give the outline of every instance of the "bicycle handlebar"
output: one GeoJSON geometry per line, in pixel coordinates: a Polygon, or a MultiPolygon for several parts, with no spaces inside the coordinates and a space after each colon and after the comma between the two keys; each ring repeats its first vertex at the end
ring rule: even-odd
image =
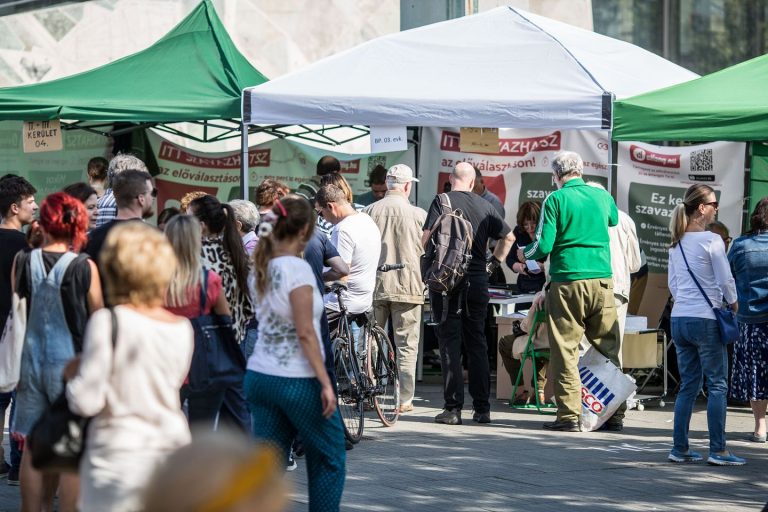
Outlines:
{"type": "Polygon", "coordinates": [[[404,269],[406,265],[399,263],[395,263],[397,264],[383,264],[376,269],[380,272],[388,272],[392,270],[397,270],[404,269]]]}

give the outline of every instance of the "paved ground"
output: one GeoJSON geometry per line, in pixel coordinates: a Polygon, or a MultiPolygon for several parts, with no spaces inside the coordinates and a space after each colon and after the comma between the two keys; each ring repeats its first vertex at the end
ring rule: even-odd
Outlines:
{"type": "MultiPolygon", "coordinates": [[[[463,426],[449,427],[432,423],[441,405],[439,387],[433,384],[419,385],[415,412],[403,417],[394,428],[383,428],[370,412],[363,441],[347,456],[347,479],[342,509],[346,511],[554,511],[573,510],[596,511],[759,511],[768,499],[766,447],[740,440],[753,426],[749,408],[728,408],[729,448],[748,459],[747,466],[722,468],[702,464],[679,466],[665,462],[671,435],[672,406],[628,412],[624,433],[552,433],[541,430],[541,423],[550,419],[529,411],[511,411],[503,401],[493,403],[493,424],[480,426],[465,415],[463,426]]],[[[298,470],[288,475],[293,487],[292,511],[306,510],[306,476],[301,458],[298,470]]],[[[705,411],[701,403],[692,422],[691,436],[693,448],[707,454],[705,411]]],[[[18,509],[18,489],[0,483],[0,512],[18,509]]]]}

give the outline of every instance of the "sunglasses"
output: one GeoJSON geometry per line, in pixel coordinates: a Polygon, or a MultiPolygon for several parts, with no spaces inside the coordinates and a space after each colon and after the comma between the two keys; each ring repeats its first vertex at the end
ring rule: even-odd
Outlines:
{"type": "Polygon", "coordinates": [[[717,201],[712,202],[702,203],[705,205],[710,205],[717,209],[719,208],[719,202],[717,201]]]}

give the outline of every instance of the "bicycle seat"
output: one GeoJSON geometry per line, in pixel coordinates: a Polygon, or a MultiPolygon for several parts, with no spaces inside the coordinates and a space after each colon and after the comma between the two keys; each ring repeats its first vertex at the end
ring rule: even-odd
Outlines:
{"type": "Polygon", "coordinates": [[[343,281],[335,281],[326,283],[324,289],[326,293],[338,293],[341,291],[347,291],[348,287],[347,283],[343,281]]]}

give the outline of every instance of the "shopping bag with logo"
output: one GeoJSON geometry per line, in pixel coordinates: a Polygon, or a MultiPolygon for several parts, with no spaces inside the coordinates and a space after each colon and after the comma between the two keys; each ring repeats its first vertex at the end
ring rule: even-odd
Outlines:
{"type": "Polygon", "coordinates": [[[635,383],[606,357],[593,347],[590,347],[580,359],[578,367],[581,380],[581,390],[582,404],[581,425],[582,431],[592,431],[597,429],[610,418],[636,389],[635,383]]]}
{"type": "Polygon", "coordinates": [[[0,392],[9,392],[16,388],[20,377],[21,358],[26,330],[27,315],[26,298],[21,298],[15,292],[12,297],[12,307],[0,339],[0,392]]]}

